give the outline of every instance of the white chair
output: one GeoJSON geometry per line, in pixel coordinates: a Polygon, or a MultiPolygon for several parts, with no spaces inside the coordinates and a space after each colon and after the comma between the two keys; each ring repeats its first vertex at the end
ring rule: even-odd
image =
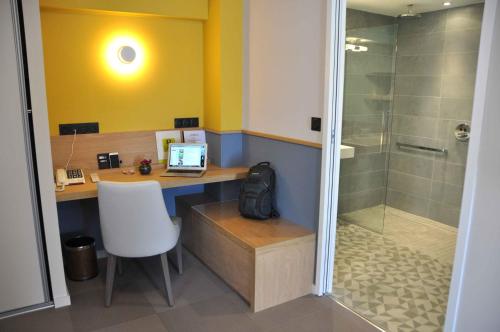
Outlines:
{"type": "Polygon", "coordinates": [[[117,182],[101,181],[97,183],[98,189],[98,200],[102,235],[104,246],[108,254],[105,299],[105,305],[110,307],[117,260],[121,257],[132,258],[145,257],[160,255],[167,301],[170,306],[174,305],[167,259],[167,252],[176,247],[177,261],[177,268],[182,275],[182,248],[180,238],[181,223],[179,218],[174,218],[177,223],[173,223],[167,212],[159,182],[154,181],[132,182],[117,182]]]}

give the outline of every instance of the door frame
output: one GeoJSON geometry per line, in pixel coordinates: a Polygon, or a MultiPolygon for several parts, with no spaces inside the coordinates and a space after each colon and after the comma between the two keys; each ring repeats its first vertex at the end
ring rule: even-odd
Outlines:
{"type": "MultiPolygon", "coordinates": [[[[332,294],[336,233],[336,227],[340,162],[340,145],[342,125],[343,91],[345,55],[344,50],[345,40],[347,0],[328,0],[326,35],[325,73],[324,102],[324,121],[321,181],[320,190],[320,202],[315,279],[313,291],[316,295],[332,294]]],[[[454,265],[450,287],[444,331],[450,332],[460,328],[456,325],[466,263],[472,221],[473,203],[477,178],[476,173],[480,144],[480,135],[471,135],[466,166],[466,173],[455,254],[454,265]]],[[[486,95],[485,95],[494,28],[497,10],[498,0],[485,0],[475,87],[471,129],[472,133],[480,133],[483,116],[485,112],[486,95]]]]}

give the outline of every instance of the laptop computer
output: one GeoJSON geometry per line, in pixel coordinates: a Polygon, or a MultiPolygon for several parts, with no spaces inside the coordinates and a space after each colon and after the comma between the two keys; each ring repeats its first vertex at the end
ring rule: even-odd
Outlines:
{"type": "Polygon", "coordinates": [[[197,143],[171,143],[169,145],[167,169],[161,176],[174,177],[201,177],[206,172],[207,166],[207,144],[197,143]]]}

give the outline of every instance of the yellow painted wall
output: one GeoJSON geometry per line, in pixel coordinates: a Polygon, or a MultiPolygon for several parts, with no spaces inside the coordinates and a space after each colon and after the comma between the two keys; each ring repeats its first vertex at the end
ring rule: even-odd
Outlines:
{"type": "Polygon", "coordinates": [[[150,130],[173,127],[173,118],[178,117],[199,117],[202,126],[204,114],[203,85],[203,65],[204,61],[203,38],[203,21],[172,19],[162,17],[144,16],[104,15],[78,11],[56,10],[43,8],[41,13],[50,127],[52,135],[58,135],[58,124],[64,123],[99,121],[101,132],[111,132],[141,130],[150,130]],[[145,58],[143,69],[132,77],[125,78],[112,73],[102,57],[107,44],[113,37],[121,35],[133,36],[143,46],[145,58]]]}
{"type": "Polygon", "coordinates": [[[209,15],[204,27],[205,45],[204,44],[205,58],[205,124],[207,128],[221,131],[240,130],[242,126],[242,104],[243,82],[243,0],[209,0],[209,15]]]}
{"type": "Polygon", "coordinates": [[[124,12],[138,14],[144,14],[159,15],[174,18],[188,18],[193,19],[206,20],[208,15],[208,0],[40,0],[40,6],[43,8],[52,8],[78,10],[124,12]]]}

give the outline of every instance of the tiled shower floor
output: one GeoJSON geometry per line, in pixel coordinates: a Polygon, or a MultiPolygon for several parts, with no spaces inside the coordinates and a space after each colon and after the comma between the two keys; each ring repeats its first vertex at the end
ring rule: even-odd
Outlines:
{"type": "MultiPolygon", "coordinates": [[[[334,298],[387,331],[441,331],[445,316],[457,229],[386,206],[385,210],[384,229],[382,234],[364,228],[350,222],[339,222],[337,229],[337,239],[334,276],[334,298]]],[[[359,214],[367,222],[370,212],[365,210],[359,214]]],[[[377,216],[384,207],[371,208],[377,216]]]]}

